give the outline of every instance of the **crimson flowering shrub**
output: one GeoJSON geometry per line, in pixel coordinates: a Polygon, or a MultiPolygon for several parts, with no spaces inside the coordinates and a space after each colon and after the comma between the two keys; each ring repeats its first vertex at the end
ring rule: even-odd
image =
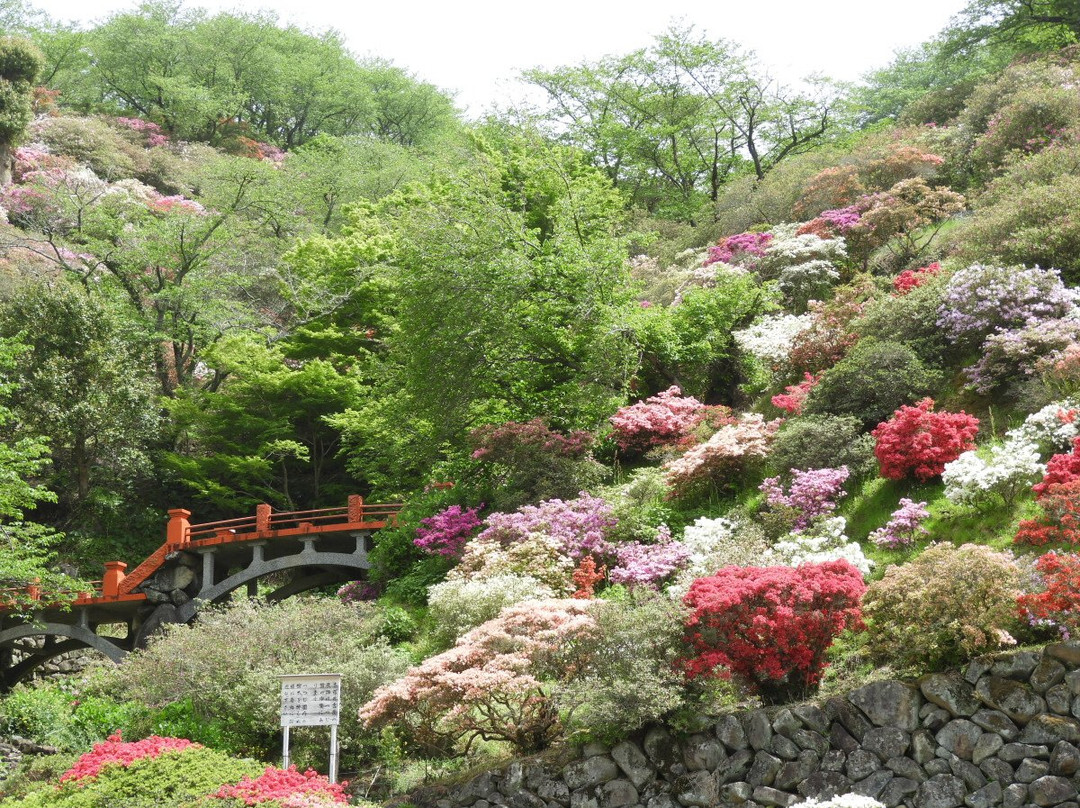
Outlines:
{"type": "Polygon", "coordinates": [[[225,784],[211,796],[221,799],[239,799],[246,806],[256,806],[269,801],[278,801],[285,808],[305,808],[316,805],[348,804],[349,800],[344,790],[347,783],[330,783],[327,777],[309,769],[301,773],[293,764],[287,769],[281,769],[269,766],[257,777],[244,776],[237,784],[225,784]]]}
{"type": "Polygon", "coordinates": [[[409,670],[403,678],[378,689],[359,712],[359,719],[370,729],[393,726],[414,745],[430,753],[446,754],[462,741],[467,746],[477,738],[506,741],[525,754],[543,750],[561,731],[559,710],[551,695],[551,686],[568,678],[583,666],[596,625],[590,613],[590,600],[567,599],[529,602],[504,609],[500,615],[459,638],[454,648],[432,657],[409,670]]]}
{"type": "Polygon", "coordinates": [[[925,283],[932,277],[940,273],[941,267],[939,262],[934,262],[926,266],[915,269],[907,269],[902,271],[893,281],[894,295],[902,296],[925,283]]]}
{"type": "Polygon", "coordinates": [[[770,399],[773,405],[793,415],[801,414],[805,402],[811,391],[821,380],[822,374],[815,375],[805,372],[803,381],[796,384],[786,386],[784,393],[775,395],[770,399]]]}
{"type": "Polygon", "coordinates": [[[978,431],[979,419],[965,413],[933,412],[934,401],[926,397],[914,406],[901,406],[888,421],[880,424],[871,433],[876,440],[875,451],[882,476],[896,481],[911,475],[924,482],[943,473],[945,464],[957,459],[961,454],[975,448],[974,438],[978,431]]]}
{"type": "Polygon", "coordinates": [[[766,503],[772,508],[790,509],[794,514],[793,528],[795,532],[805,529],[817,518],[830,514],[836,509],[838,499],[846,494],[842,486],[849,476],[849,470],[845,465],[837,468],[814,469],[803,471],[791,468],[792,481],[786,494],[779,477],[766,478],[758,488],[766,494],[766,503]]]}
{"type": "Polygon", "coordinates": [[[1080,438],[1075,438],[1072,452],[1064,454],[1054,454],[1047,463],[1047,469],[1042,481],[1034,486],[1033,490],[1037,497],[1041,497],[1054,485],[1063,485],[1080,480],[1080,438]]]}
{"type": "Polygon", "coordinates": [[[455,558],[460,557],[466,543],[472,536],[480,525],[481,521],[477,514],[479,508],[462,509],[461,505],[453,505],[432,516],[420,520],[413,543],[426,553],[455,558]]]}
{"type": "Polygon", "coordinates": [[[153,736],[134,742],[124,742],[120,732],[110,735],[106,741],[94,745],[91,751],[80,756],[73,766],[60,777],[61,782],[83,780],[96,777],[106,765],[114,765],[126,767],[138,760],[146,758],[155,758],[168,751],[177,751],[200,746],[187,739],[153,736]]]}
{"type": "Polygon", "coordinates": [[[760,414],[747,414],[737,423],[721,427],[708,441],[693,447],[682,456],[663,465],[664,479],[673,496],[679,497],[693,494],[708,486],[722,483],[726,477],[742,469],[748,461],[766,457],[773,437],[781,425],[781,419],[766,422],[760,414]]]}
{"type": "Polygon", "coordinates": [[[1038,518],[1021,521],[1014,539],[1014,543],[1038,546],[1054,543],[1075,545],[1080,543],[1080,480],[1074,480],[1069,483],[1048,485],[1042,492],[1038,502],[1043,512],[1038,518]]]}
{"type": "Polygon", "coordinates": [[[674,443],[687,434],[698,422],[705,405],[692,396],[682,396],[680,387],[672,386],[663,392],[620,409],[609,419],[614,431],[614,436],[619,447],[624,452],[642,452],[652,447],[674,443]]]}
{"type": "Polygon", "coordinates": [[[866,589],[861,573],[848,562],[843,560],[796,567],[725,567],[714,575],[694,581],[683,601],[692,611],[686,623],[686,639],[696,653],[682,662],[689,678],[735,675],[751,684],[765,699],[772,700],[803,692],[817,683],[826,664],[825,653],[835,637],[846,628],[862,628],[860,601],[866,589]]]}
{"type": "Polygon", "coordinates": [[[1017,607],[1021,616],[1032,625],[1046,625],[1055,627],[1066,640],[1080,628],[1080,555],[1069,553],[1059,553],[1052,551],[1039,557],[1035,564],[1035,569],[1039,582],[1037,591],[1026,592],[1017,598],[1017,607]]]}

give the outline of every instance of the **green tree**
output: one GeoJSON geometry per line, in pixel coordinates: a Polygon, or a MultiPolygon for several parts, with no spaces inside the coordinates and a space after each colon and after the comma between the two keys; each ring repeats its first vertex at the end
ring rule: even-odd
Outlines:
{"type": "Polygon", "coordinates": [[[23,134],[32,116],[31,100],[34,83],[42,68],[43,56],[29,41],[12,38],[2,38],[0,42],[0,188],[11,183],[12,152],[19,139],[23,134]]]}
{"type": "Polygon", "coordinates": [[[1075,42],[1080,35],[1080,2],[1076,0],[970,0],[944,32],[946,51],[952,55],[967,52],[985,43],[1006,44],[1014,51],[1050,50],[1075,42]]]}

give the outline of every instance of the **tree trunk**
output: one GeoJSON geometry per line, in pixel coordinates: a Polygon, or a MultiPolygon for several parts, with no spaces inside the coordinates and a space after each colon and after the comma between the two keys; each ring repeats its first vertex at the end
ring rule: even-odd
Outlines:
{"type": "Polygon", "coordinates": [[[0,188],[4,188],[11,184],[12,180],[13,154],[13,150],[11,144],[7,142],[0,142],[0,188]]]}

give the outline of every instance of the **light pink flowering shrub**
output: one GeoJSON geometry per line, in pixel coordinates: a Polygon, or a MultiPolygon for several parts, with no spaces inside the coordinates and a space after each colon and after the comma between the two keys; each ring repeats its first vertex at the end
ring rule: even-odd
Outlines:
{"type": "Polygon", "coordinates": [[[682,396],[680,387],[672,386],[663,392],[628,406],[620,408],[610,419],[619,449],[625,452],[642,452],[654,446],[671,444],[683,437],[695,427],[704,405],[692,396],[682,396]]]}
{"type": "Polygon", "coordinates": [[[922,522],[929,517],[929,512],[926,508],[927,502],[917,503],[906,497],[900,500],[898,509],[893,512],[890,519],[886,525],[872,532],[868,538],[879,546],[895,549],[912,545],[920,535],[928,535],[928,531],[922,526],[922,522]]]}
{"type": "Polygon", "coordinates": [[[737,423],[721,427],[709,440],[690,449],[682,456],[663,465],[664,478],[673,496],[685,496],[704,486],[720,484],[726,476],[735,473],[743,467],[748,460],[765,458],[772,440],[782,422],[782,418],[767,422],[760,414],[747,414],[737,423]]]}
{"type": "Polygon", "coordinates": [[[568,599],[531,602],[505,609],[496,619],[486,622],[459,639],[454,648],[426,660],[397,681],[376,691],[372,699],[359,710],[359,718],[369,730],[393,725],[415,745],[430,752],[445,752],[463,740],[467,745],[479,737],[508,742],[521,752],[530,753],[543,749],[560,733],[560,715],[550,695],[549,685],[570,677],[588,655],[596,624],[587,601],[568,599]]]}

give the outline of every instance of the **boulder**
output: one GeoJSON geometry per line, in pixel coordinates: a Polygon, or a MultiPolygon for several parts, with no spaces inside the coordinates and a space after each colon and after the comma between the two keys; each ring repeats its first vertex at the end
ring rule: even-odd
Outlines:
{"type": "Polygon", "coordinates": [[[1074,668],[1080,666],[1080,641],[1072,640],[1066,642],[1050,644],[1044,648],[1044,654],[1063,662],[1067,665],[1074,668]]]}
{"type": "Polygon", "coordinates": [[[635,788],[640,788],[654,779],[656,775],[656,771],[638,746],[628,741],[624,741],[612,747],[611,756],[635,788]]]}
{"type": "Polygon", "coordinates": [[[887,680],[866,685],[849,694],[848,700],[860,709],[875,726],[893,726],[908,731],[913,731],[918,728],[918,715],[922,702],[922,697],[916,688],[908,684],[894,680],[887,680]]]}
{"type": "Polygon", "coordinates": [[[1077,789],[1069,779],[1058,776],[1049,775],[1040,778],[1031,783],[1029,787],[1029,794],[1031,801],[1037,805],[1047,807],[1056,805],[1071,800],[1078,795],[1077,789]]]}
{"type": "Polygon", "coordinates": [[[1032,672],[1028,681],[1034,691],[1040,694],[1044,694],[1052,687],[1063,681],[1066,673],[1064,664],[1050,656],[1044,655],[1039,663],[1032,672]]]}
{"type": "Polygon", "coordinates": [[[975,688],[976,695],[984,704],[1000,711],[1019,724],[1024,725],[1035,716],[1046,711],[1045,701],[1026,684],[1007,678],[993,675],[981,678],[975,688]]]}
{"type": "Polygon", "coordinates": [[[594,787],[618,778],[620,773],[620,769],[614,760],[607,756],[597,755],[570,764],[562,769],[562,779],[571,791],[594,787]]]}
{"type": "Polygon", "coordinates": [[[971,808],[990,808],[1001,803],[1003,794],[1002,787],[999,782],[994,781],[969,794],[965,799],[965,804],[971,808]]]}
{"type": "Polygon", "coordinates": [[[637,790],[629,780],[621,779],[616,779],[606,783],[600,788],[599,808],[623,808],[637,804],[639,795],[637,790]]]}
{"type": "Polygon", "coordinates": [[[1080,771],[1080,751],[1072,744],[1066,741],[1061,741],[1055,745],[1050,758],[1050,773],[1057,776],[1071,777],[1080,771]]]}
{"type": "Polygon", "coordinates": [[[998,677],[1012,679],[1019,681],[1027,681],[1041,660],[1042,655],[1035,651],[1021,651],[1004,654],[995,660],[990,670],[990,675],[998,677]]]}
{"type": "Polygon", "coordinates": [[[919,785],[914,800],[915,808],[955,808],[962,804],[967,793],[963,781],[951,774],[941,774],[933,777],[919,785]]]}
{"type": "Polygon", "coordinates": [[[1005,714],[997,710],[982,708],[971,716],[971,720],[986,731],[997,733],[1006,741],[1014,741],[1019,737],[1020,731],[1014,722],[1005,714]]]}
{"type": "Polygon", "coordinates": [[[747,748],[748,742],[742,725],[735,715],[727,715],[715,724],[715,733],[729,751],[739,751],[747,748]]]}
{"type": "Polygon", "coordinates": [[[1034,744],[1046,744],[1053,745],[1062,740],[1068,741],[1073,743],[1080,742],[1080,722],[1073,718],[1047,714],[1040,714],[1032,718],[1024,728],[1019,740],[1023,743],[1034,744]]]}
{"type": "Polygon", "coordinates": [[[949,752],[965,760],[972,760],[974,750],[979,739],[984,731],[976,724],[966,719],[953,719],[937,733],[936,739],[938,744],[949,752]]]}
{"type": "Polygon", "coordinates": [[[676,798],[683,806],[695,806],[699,808],[710,808],[716,804],[719,794],[719,784],[717,778],[711,773],[704,771],[697,771],[677,777],[674,790],[676,798]]]}
{"type": "Polygon", "coordinates": [[[982,705],[975,696],[974,689],[958,672],[928,674],[919,680],[920,691],[928,701],[947,711],[953,717],[971,717],[982,705]]]}

